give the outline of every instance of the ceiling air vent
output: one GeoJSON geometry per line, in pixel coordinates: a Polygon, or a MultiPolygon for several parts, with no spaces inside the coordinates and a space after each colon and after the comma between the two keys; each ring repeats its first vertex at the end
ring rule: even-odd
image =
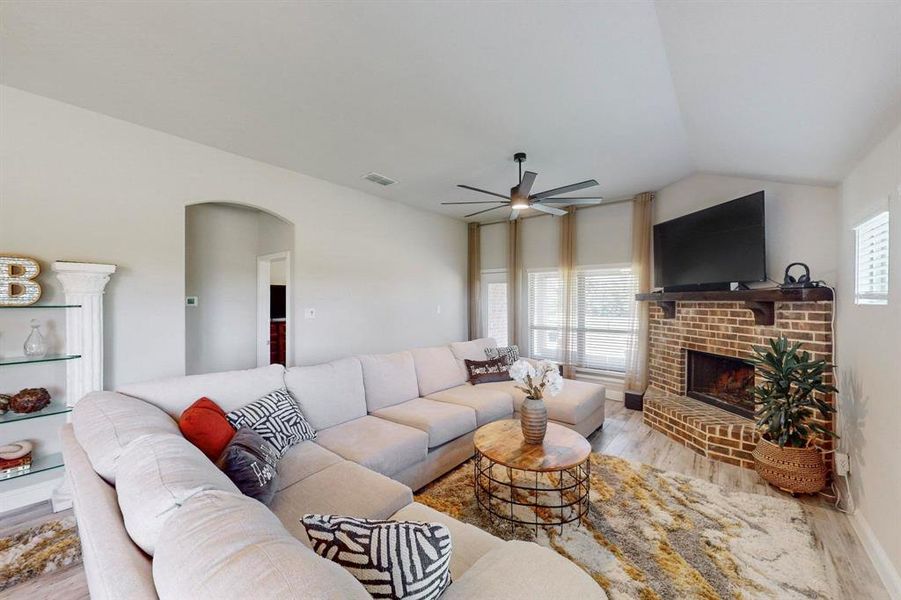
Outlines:
{"type": "Polygon", "coordinates": [[[373,172],[371,172],[363,176],[364,179],[382,186],[388,186],[397,183],[397,181],[383,175],[373,172]]]}

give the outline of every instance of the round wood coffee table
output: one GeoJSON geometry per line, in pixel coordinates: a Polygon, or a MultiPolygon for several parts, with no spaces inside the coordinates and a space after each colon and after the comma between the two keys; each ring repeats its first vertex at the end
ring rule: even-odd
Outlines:
{"type": "Polygon", "coordinates": [[[561,526],[579,520],[588,512],[589,502],[591,446],[581,434],[560,425],[548,423],[546,437],[541,445],[531,445],[524,442],[519,420],[509,419],[487,424],[476,431],[474,439],[475,448],[474,473],[475,494],[479,505],[491,515],[514,525],[534,526],[537,532],[539,526],[561,526]]]}

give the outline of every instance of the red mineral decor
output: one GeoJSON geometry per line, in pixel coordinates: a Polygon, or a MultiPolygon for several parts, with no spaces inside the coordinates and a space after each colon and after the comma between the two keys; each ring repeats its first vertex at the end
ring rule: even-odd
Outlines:
{"type": "Polygon", "coordinates": [[[179,428],[184,437],[204,452],[207,457],[215,461],[231,440],[235,433],[235,429],[229,424],[225,416],[225,412],[213,401],[206,397],[202,397],[185,410],[181,415],[179,421],[179,428]]]}

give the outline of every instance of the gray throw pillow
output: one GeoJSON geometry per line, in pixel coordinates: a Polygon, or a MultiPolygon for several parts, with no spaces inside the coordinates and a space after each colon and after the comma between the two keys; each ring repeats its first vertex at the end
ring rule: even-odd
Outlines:
{"type": "Polygon", "coordinates": [[[245,427],[238,430],[215,463],[232,481],[242,493],[267,505],[272,501],[277,490],[278,480],[277,464],[279,455],[275,448],[252,429],[245,427]]]}
{"type": "Polygon", "coordinates": [[[452,584],[449,566],[452,552],[452,542],[449,530],[444,525],[406,521],[382,521],[330,515],[307,514],[300,520],[317,554],[336,562],[356,577],[373,598],[432,600],[436,599],[452,584]]]}

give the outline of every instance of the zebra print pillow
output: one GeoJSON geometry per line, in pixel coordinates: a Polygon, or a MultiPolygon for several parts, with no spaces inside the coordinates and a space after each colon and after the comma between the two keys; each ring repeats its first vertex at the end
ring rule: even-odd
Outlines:
{"type": "Polygon", "coordinates": [[[249,427],[258,433],[275,448],[281,458],[290,447],[302,441],[315,439],[316,432],[303,416],[297,403],[286,388],[274,391],[244,407],[226,414],[226,418],[236,430],[242,427],[249,427]]]}
{"type": "Polygon", "coordinates": [[[508,366],[511,365],[520,358],[518,344],[505,347],[486,348],[484,351],[486,356],[489,360],[499,358],[504,360],[508,366]]]}
{"type": "Polygon", "coordinates": [[[428,600],[437,599],[451,583],[449,567],[452,550],[452,543],[449,530],[443,525],[406,521],[381,521],[329,515],[307,514],[301,520],[316,553],[342,566],[357,578],[375,599],[407,599],[428,600]]]}

